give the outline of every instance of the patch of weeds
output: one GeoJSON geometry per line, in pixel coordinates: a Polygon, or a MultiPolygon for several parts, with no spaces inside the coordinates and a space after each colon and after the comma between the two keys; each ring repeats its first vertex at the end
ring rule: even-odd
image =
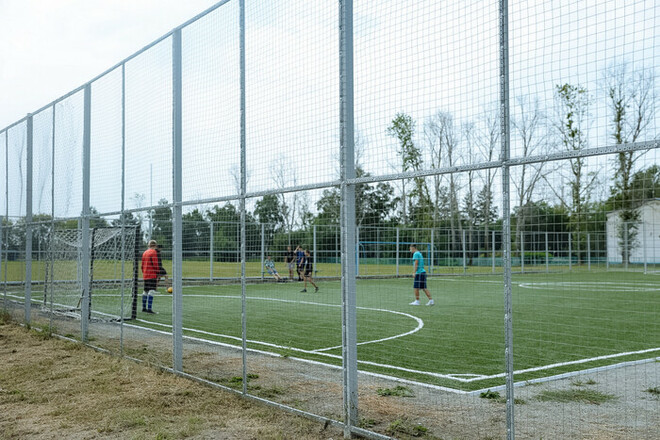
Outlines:
{"type": "Polygon", "coordinates": [[[429,429],[422,425],[413,423],[406,419],[398,419],[389,424],[386,432],[391,435],[399,435],[404,434],[413,437],[421,437],[426,435],[429,429]]]}
{"type": "Polygon", "coordinates": [[[204,424],[202,419],[198,417],[190,417],[186,422],[185,426],[178,432],[177,438],[185,438],[192,437],[201,433],[203,429],[204,424]]]}
{"type": "Polygon", "coordinates": [[[41,329],[43,330],[37,330],[35,329],[30,333],[38,339],[42,340],[46,340],[51,339],[53,334],[56,334],[56,331],[54,327],[48,326],[46,326],[41,329]]]}
{"type": "MultiPolygon", "coordinates": [[[[222,378],[218,380],[218,383],[226,385],[232,387],[237,387],[243,384],[243,378],[240,376],[233,376],[233,377],[226,379],[228,378],[222,378]]],[[[247,377],[247,381],[249,384],[250,380],[259,378],[259,374],[248,374],[247,377]]]]}
{"type": "Polygon", "coordinates": [[[581,386],[590,385],[594,385],[598,383],[594,380],[590,378],[585,381],[584,382],[580,380],[573,380],[570,382],[572,386],[581,387],[581,386]]]}
{"type": "Polygon", "coordinates": [[[280,395],[284,394],[284,390],[279,387],[275,386],[270,388],[260,389],[257,395],[261,397],[268,398],[273,398],[280,395]]]}
{"type": "Polygon", "coordinates": [[[500,393],[496,391],[486,390],[488,391],[480,393],[480,398],[497,400],[501,398],[500,393]]]}
{"type": "Polygon", "coordinates": [[[408,397],[414,397],[414,394],[411,389],[405,386],[397,386],[393,389],[389,388],[381,388],[377,389],[377,394],[381,396],[385,396],[408,397]]]}
{"type": "Polygon", "coordinates": [[[283,358],[287,358],[291,357],[294,353],[293,349],[291,347],[287,346],[284,347],[280,349],[280,354],[283,358]]]}
{"type": "Polygon", "coordinates": [[[8,324],[12,322],[12,316],[7,310],[4,310],[0,311],[0,325],[4,325],[8,324]]]}
{"type": "Polygon", "coordinates": [[[375,426],[377,422],[373,419],[362,417],[361,417],[358,423],[358,427],[365,429],[369,429],[375,426]]]}
{"type": "Polygon", "coordinates": [[[645,390],[645,391],[656,397],[660,397],[660,387],[652,387],[645,390]]]}
{"type": "Polygon", "coordinates": [[[543,401],[551,401],[563,403],[575,402],[580,403],[587,403],[596,405],[617,399],[614,395],[592,390],[582,389],[577,389],[573,390],[546,390],[541,392],[537,397],[538,400],[543,401]]]}

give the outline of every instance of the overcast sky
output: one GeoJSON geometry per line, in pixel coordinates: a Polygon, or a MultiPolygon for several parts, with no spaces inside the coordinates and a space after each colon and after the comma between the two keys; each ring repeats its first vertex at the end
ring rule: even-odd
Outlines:
{"type": "MultiPolygon", "coordinates": [[[[484,161],[462,130],[496,115],[499,96],[499,33],[497,0],[446,1],[383,0],[355,2],[355,124],[361,140],[361,167],[376,176],[402,170],[395,140],[386,130],[398,113],[407,113],[416,123],[415,141],[418,146],[428,145],[423,125],[438,112],[453,117],[454,135],[465,151],[451,166],[484,161]]],[[[246,1],[246,135],[248,192],[334,181],[338,177],[339,97],[338,9],[336,1],[284,0],[246,1]],[[285,170],[286,182],[275,182],[277,171],[285,170]]],[[[214,0],[57,0],[0,0],[0,129],[75,89],[212,5],[214,0]]],[[[541,113],[553,117],[555,87],[566,83],[587,88],[590,98],[589,147],[611,144],[607,99],[601,79],[611,65],[627,65],[630,72],[644,72],[655,77],[660,63],[659,22],[660,2],[599,0],[576,2],[571,0],[541,1],[511,0],[509,25],[511,120],[530,110],[519,105],[518,99],[538,100],[541,113]]],[[[236,196],[235,178],[240,160],[240,110],[238,2],[234,0],[183,30],[183,199],[193,201],[236,196]]],[[[126,64],[126,112],[125,199],[127,208],[142,208],[161,199],[172,201],[171,124],[171,42],[164,41],[126,64]]],[[[91,204],[103,213],[120,210],[121,146],[121,72],[118,68],[92,85],[91,204]]],[[[55,216],[78,215],[81,196],[82,97],[80,93],[59,104],[56,113],[55,216]]],[[[34,116],[34,212],[50,211],[51,109],[34,116]]],[[[23,181],[24,131],[18,127],[8,133],[9,182],[23,181]]],[[[11,213],[20,214],[25,206],[21,190],[8,203],[11,213]]],[[[520,138],[511,136],[512,157],[522,154],[520,138]]],[[[425,147],[423,168],[450,165],[446,160],[434,165],[425,147]]],[[[656,136],[659,111],[645,136],[656,136]]]]}
{"type": "Polygon", "coordinates": [[[214,0],[0,0],[0,99],[0,127],[5,127],[84,83],[172,29],[216,3],[214,0]]]}

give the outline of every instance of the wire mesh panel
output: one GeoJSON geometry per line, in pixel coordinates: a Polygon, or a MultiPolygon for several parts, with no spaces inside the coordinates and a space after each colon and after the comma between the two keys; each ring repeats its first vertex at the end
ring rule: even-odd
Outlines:
{"type": "Polygon", "coordinates": [[[126,208],[137,209],[149,206],[154,207],[162,203],[166,204],[172,202],[172,94],[171,39],[167,38],[129,61],[125,65],[125,111],[126,115],[125,132],[125,188],[126,208]]]}
{"type": "Polygon", "coordinates": [[[183,184],[185,200],[208,199],[238,194],[240,170],[240,90],[238,2],[234,1],[226,4],[183,29],[182,33],[183,71],[182,75],[183,119],[183,184]]]}
{"type": "Polygon", "coordinates": [[[124,169],[124,140],[125,136],[124,123],[125,114],[123,86],[123,71],[121,66],[92,83],[91,90],[91,136],[90,159],[90,203],[96,212],[118,212],[127,204],[122,205],[125,196],[122,192],[124,179],[123,173],[124,169]]]}
{"type": "MultiPolygon", "coordinates": [[[[314,4],[307,2],[276,1],[266,4],[246,3],[246,105],[248,109],[246,117],[248,191],[311,185],[334,180],[338,177],[337,145],[339,124],[338,60],[337,54],[337,6],[331,3],[314,4]]],[[[303,193],[293,193],[290,197],[300,197],[303,193]]]]}
{"type": "Polygon", "coordinates": [[[54,132],[55,140],[54,147],[55,151],[54,168],[54,210],[55,216],[60,218],[77,217],[82,214],[82,161],[83,115],[83,93],[79,92],[55,105],[55,125],[54,132]]]}
{"type": "Polygon", "coordinates": [[[161,366],[325,420],[342,421],[346,431],[375,437],[492,438],[656,438],[658,429],[660,215],[660,169],[658,165],[658,6],[645,2],[356,2],[244,2],[233,0],[220,5],[146,47],[91,83],[0,132],[1,270],[4,309],[51,331],[161,366]]]}

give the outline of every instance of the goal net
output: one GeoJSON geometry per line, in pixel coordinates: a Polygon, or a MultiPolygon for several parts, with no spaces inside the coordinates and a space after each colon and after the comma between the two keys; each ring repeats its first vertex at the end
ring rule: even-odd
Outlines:
{"type": "Polygon", "coordinates": [[[45,266],[44,307],[51,308],[54,312],[80,318],[85,288],[89,291],[89,318],[103,320],[135,319],[136,314],[138,279],[138,264],[140,248],[140,226],[106,227],[90,228],[90,249],[82,249],[82,229],[56,229],[51,232],[48,251],[48,260],[45,266]],[[89,253],[89,275],[88,286],[83,286],[84,252],[89,253]]]}

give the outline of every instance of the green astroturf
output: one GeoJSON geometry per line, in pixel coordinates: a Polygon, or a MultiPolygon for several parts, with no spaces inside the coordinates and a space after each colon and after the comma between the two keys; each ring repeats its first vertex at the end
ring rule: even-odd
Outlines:
{"type": "MultiPolygon", "coordinates": [[[[413,298],[411,278],[361,279],[357,281],[358,356],[361,369],[466,390],[479,389],[504,384],[504,289],[501,275],[443,276],[429,278],[429,287],[436,303],[433,307],[408,305],[413,298]],[[501,376],[466,383],[426,373],[441,375],[460,375],[501,376]],[[415,330],[422,321],[423,325],[418,331],[404,336],[395,337],[415,330]]],[[[637,273],[576,271],[571,273],[546,273],[513,275],[514,367],[516,371],[562,363],[660,347],[660,276],[637,273]]],[[[302,282],[247,284],[247,335],[249,347],[339,365],[341,361],[341,297],[339,280],[320,280],[318,293],[308,284],[306,293],[300,293],[302,282]]],[[[183,286],[183,324],[187,335],[240,346],[241,328],[241,284],[183,286]]],[[[526,380],[621,362],[660,356],[660,349],[649,353],[627,355],[517,374],[515,380],[526,380]]],[[[139,312],[139,325],[165,330],[170,330],[155,323],[171,325],[171,295],[159,294],[153,302],[158,315],[149,315],[139,312]]],[[[119,314],[119,299],[114,291],[97,289],[93,301],[93,310],[113,314],[119,314]]],[[[426,304],[425,294],[421,293],[421,303],[426,304]]]]}

